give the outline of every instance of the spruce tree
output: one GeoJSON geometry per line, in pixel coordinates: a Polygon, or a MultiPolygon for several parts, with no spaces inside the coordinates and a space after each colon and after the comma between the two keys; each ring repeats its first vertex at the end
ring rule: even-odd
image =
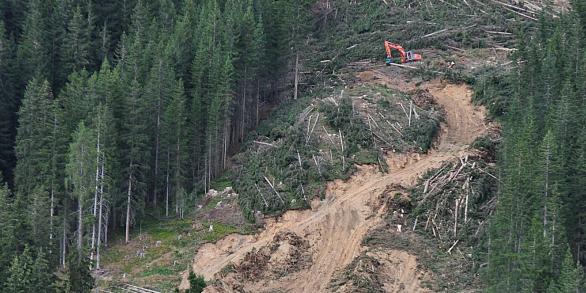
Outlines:
{"type": "Polygon", "coordinates": [[[150,135],[152,143],[151,148],[154,160],[151,166],[153,173],[152,182],[153,184],[152,189],[153,193],[150,199],[153,205],[156,206],[162,180],[160,180],[162,151],[161,152],[162,140],[162,121],[165,110],[171,99],[173,89],[175,88],[175,80],[174,73],[170,65],[169,59],[166,55],[164,44],[161,42],[159,45],[159,49],[154,61],[155,61],[150,71],[149,77],[144,90],[144,98],[149,102],[149,111],[151,114],[152,120],[148,122],[148,129],[152,130],[150,135]]]}
{"type": "Polygon", "coordinates": [[[87,67],[89,65],[90,57],[91,33],[87,21],[83,15],[81,7],[78,5],[74,11],[73,16],[68,25],[67,34],[64,43],[65,43],[64,48],[65,65],[69,73],[70,72],[75,72],[87,67]]]}
{"type": "Polygon", "coordinates": [[[73,1],[59,1],[51,6],[49,15],[47,31],[50,35],[48,36],[49,42],[51,71],[51,79],[49,80],[53,88],[57,92],[62,88],[66,81],[68,75],[72,72],[67,72],[65,62],[69,57],[65,52],[65,42],[67,35],[68,25],[71,20],[74,7],[73,1]]]}
{"type": "Polygon", "coordinates": [[[15,149],[18,162],[15,171],[15,181],[17,193],[24,196],[28,194],[37,187],[41,185],[45,187],[49,186],[51,154],[51,139],[53,130],[55,114],[55,106],[52,100],[52,95],[47,81],[34,79],[28,84],[25,94],[22,105],[18,114],[18,120],[19,126],[17,130],[16,146],[15,149]]]}
{"type": "Polygon", "coordinates": [[[198,8],[194,0],[185,0],[181,11],[183,15],[179,15],[172,36],[171,45],[174,55],[173,59],[174,61],[173,67],[176,71],[176,75],[184,81],[186,90],[187,93],[191,93],[191,66],[194,56],[194,50],[197,39],[195,36],[195,32],[197,25],[198,8]]]}
{"type": "MultiPolygon", "coordinates": [[[[87,70],[81,70],[70,75],[67,83],[58,96],[57,100],[60,108],[62,109],[61,114],[62,127],[64,128],[63,132],[69,136],[78,128],[79,122],[86,120],[86,118],[90,116],[91,110],[94,106],[90,98],[92,97],[89,92],[88,80],[90,76],[87,70]]],[[[67,137],[67,141],[72,138],[67,137]]]]}
{"type": "Polygon", "coordinates": [[[30,236],[35,248],[44,248],[48,250],[52,249],[50,240],[51,226],[47,224],[47,219],[50,219],[51,207],[49,194],[44,186],[38,186],[28,195],[30,199],[30,204],[27,214],[31,229],[30,236]]]}
{"type": "Polygon", "coordinates": [[[188,278],[190,286],[190,289],[188,289],[187,293],[199,293],[203,292],[203,291],[206,286],[205,280],[202,276],[198,276],[191,270],[190,270],[188,278]]]}
{"type": "Polygon", "coordinates": [[[88,293],[93,289],[95,280],[93,278],[91,274],[90,267],[90,261],[88,257],[84,254],[80,254],[74,250],[70,254],[68,260],[67,267],[68,265],[68,273],[66,286],[71,288],[71,292],[88,293]]]}
{"type": "Polygon", "coordinates": [[[9,276],[8,274],[12,259],[17,252],[18,245],[17,244],[17,240],[15,236],[16,220],[13,207],[14,207],[7,184],[1,181],[2,186],[0,186],[0,224],[0,247],[2,248],[0,251],[0,283],[4,284],[9,276]]]}
{"type": "Polygon", "coordinates": [[[148,163],[150,156],[148,147],[149,143],[148,127],[144,118],[147,115],[148,107],[144,102],[142,89],[135,78],[130,86],[129,91],[126,97],[126,104],[128,108],[128,113],[124,122],[124,132],[122,136],[124,147],[122,154],[122,158],[125,170],[125,183],[124,187],[126,192],[125,209],[125,240],[127,244],[130,240],[130,227],[134,221],[135,215],[141,212],[144,197],[140,196],[145,194],[145,180],[148,173],[148,163]]]}
{"type": "Polygon", "coordinates": [[[553,282],[551,282],[548,288],[547,293],[573,293],[580,292],[580,286],[583,279],[583,270],[579,265],[577,266],[571,253],[569,249],[566,249],[558,278],[553,282]]]}
{"type": "Polygon", "coordinates": [[[8,181],[12,181],[12,170],[15,164],[14,143],[15,139],[16,119],[16,114],[19,100],[16,94],[15,84],[17,81],[14,51],[14,43],[12,39],[8,37],[3,21],[0,20],[0,92],[2,93],[0,96],[0,170],[8,181]]]}
{"type": "Polygon", "coordinates": [[[35,286],[34,265],[34,261],[32,253],[29,247],[27,245],[21,255],[14,255],[9,271],[8,270],[9,276],[5,286],[8,292],[21,293],[28,293],[35,286]]]}
{"type": "Polygon", "coordinates": [[[76,247],[78,255],[82,255],[84,245],[85,225],[84,221],[87,216],[85,213],[92,195],[95,170],[96,144],[94,140],[95,137],[92,130],[86,127],[84,122],[80,122],[79,126],[73,135],[73,140],[69,148],[67,171],[67,179],[70,191],[77,204],[77,232],[76,247]]]}
{"type": "Polygon", "coordinates": [[[52,268],[46,255],[42,248],[38,248],[34,262],[32,266],[32,271],[34,278],[33,287],[31,287],[29,292],[54,292],[51,286],[54,282],[54,276],[52,273],[52,268]]]}
{"type": "Polygon", "coordinates": [[[163,146],[166,170],[165,175],[166,180],[164,185],[165,195],[165,215],[169,217],[169,209],[172,199],[175,198],[176,208],[176,213],[179,215],[184,208],[181,199],[180,189],[184,189],[186,170],[186,165],[188,154],[187,127],[187,119],[185,95],[183,91],[183,82],[176,82],[173,88],[172,99],[163,116],[163,146]]]}
{"type": "Polygon", "coordinates": [[[52,80],[49,76],[50,68],[49,60],[50,48],[48,44],[47,20],[44,9],[46,5],[44,1],[38,0],[31,0],[29,3],[27,16],[24,24],[23,33],[18,48],[18,62],[20,70],[20,86],[25,86],[32,78],[52,80]]]}

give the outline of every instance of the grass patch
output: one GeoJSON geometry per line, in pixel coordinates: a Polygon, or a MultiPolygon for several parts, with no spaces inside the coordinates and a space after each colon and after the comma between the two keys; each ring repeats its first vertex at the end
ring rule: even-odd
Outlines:
{"type": "Polygon", "coordinates": [[[205,234],[202,236],[203,240],[209,242],[216,242],[226,236],[235,233],[239,231],[240,230],[235,227],[230,225],[223,224],[218,222],[213,222],[215,223],[209,223],[208,226],[213,224],[213,231],[206,230],[205,234]]]}
{"type": "Polygon", "coordinates": [[[211,189],[215,189],[216,190],[221,191],[228,187],[232,187],[233,183],[231,179],[232,175],[228,172],[225,172],[222,176],[213,180],[210,184],[211,189]]]}
{"type": "MultiPolygon", "coordinates": [[[[243,228],[216,222],[203,223],[204,229],[194,230],[193,220],[198,214],[194,214],[185,219],[166,219],[158,220],[153,218],[143,222],[133,235],[129,244],[125,244],[122,239],[113,242],[102,258],[104,266],[108,271],[112,272],[113,280],[100,283],[100,288],[105,288],[118,282],[122,282],[121,277],[125,274],[128,280],[124,281],[141,286],[149,286],[162,292],[173,292],[181,280],[181,273],[190,265],[199,246],[206,242],[214,242],[231,233],[243,233],[250,232],[243,228]],[[210,232],[207,228],[210,224],[214,226],[214,230],[210,232]],[[137,253],[144,250],[144,254],[141,258],[137,253]]],[[[195,213],[203,213],[210,212],[202,209],[195,213]]]]}
{"type": "Polygon", "coordinates": [[[156,267],[151,269],[150,269],[143,272],[142,275],[143,277],[147,277],[155,275],[169,276],[177,273],[173,270],[172,270],[167,267],[156,267]]]}

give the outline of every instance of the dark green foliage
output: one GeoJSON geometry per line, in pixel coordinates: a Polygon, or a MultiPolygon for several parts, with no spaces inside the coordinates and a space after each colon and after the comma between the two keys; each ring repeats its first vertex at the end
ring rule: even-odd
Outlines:
{"type": "MultiPolygon", "coordinates": [[[[367,58],[381,60],[382,40],[391,38],[409,49],[447,45],[465,48],[511,46],[511,37],[491,36],[487,42],[478,39],[489,31],[511,31],[514,21],[521,35],[529,30],[525,22],[477,2],[464,7],[459,1],[434,2],[432,10],[412,1],[328,1],[329,8],[314,0],[216,0],[30,1],[0,0],[0,169],[15,194],[3,185],[0,191],[0,284],[10,281],[14,293],[33,282],[35,291],[87,292],[94,286],[89,274],[89,255],[98,252],[87,247],[98,239],[93,231],[101,220],[108,233],[99,240],[110,239],[124,227],[138,227],[146,214],[160,215],[166,198],[179,217],[191,210],[191,201],[229,166],[229,157],[239,149],[247,150],[235,159],[237,167],[232,174],[241,205],[251,220],[258,209],[269,214],[307,206],[310,198],[323,196],[325,181],[349,176],[355,163],[378,163],[384,170],[380,148],[428,150],[439,125],[435,116],[429,114],[405,129],[405,142],[384,144],[372,136],[368,122],[355,112],[348,98],[341,101],[340,107],[319,103],[320,125],[337,135],[333,145],[307,135],[307,125],[298,122],[298,114],[310,105],[310,96],[286,103],[270,124],[261,125],[256,134],[276,146],[263,148],[245,138],[248,131],[257,127],[268,111],[291,93],[294,69],[299,61],[301,94],[349,62],[367,58]],[[39,271],[53,272],[61,265],[56,282],[35,273],[39,271]],[[449,31],[423,39],[417,37],[445,28],[449,31]],[[105,209],[101,219],[94,211],[102,203],[105,209]],[[17,278],[34,279],[31,283],[16,283],[17,278]],[[73,261],[64,260],[67,249],[73,261]]],[[[584,262],[582,225],[586,222],[583,187],[586,176],[585,133],[575,126],[584,125],[583,97],[586,92],[582,34],[584,7],[577,2],[575,16],[562,18],[559,26],[552,28],[556,21],[544,17],[538,24],[543,28],[533,41],[519,47],[520,75],[484,73],[476,82],[477,100],[489,106],[493,114],[520,118],[505,122],[507,138],[503,148],[502,176],[511,176],[502,184],[502,209],[495,214],[494,235],[507,235],[512,220],[516,239],[495,238],[493,244],[503,247],[490,262],[496,276],[500,269],[520,284],[539,291],[558,278],[560,261],[546,259],[545,255],[561,256],[563,233],[569,238],[572,251],[581,251],[576,258],[584,262]],[[533,249],[531,240],[548,250],[536,262],[524,255],[517,257],[515,248],[533,249]],[[543,209],[548,220],[545,229],[557,239],[537,238],[543,209]],[[540,193],[548,189],[547,201],[540,193]]],[[[456,70],[448,72],[448,79],[470,81],[468,75],[456,70]]],[[[390,111],[392,103],[381,101],[379,107],[390,111]]],[[[495,152],[491,145],[479,143],[486,152],[495,152]]]]}
{"type": "Polygon", "coordinates": [[[4,22],[0,19],[0,91],[2,94],[0,98],[0,170],[4,175],[8,182],[12,182],[12,172],[15,164],[14,143],[16,132],[16,114],[19,100],[16,94],[16,88],[15,86],[16,80],[15,47],[13,39],[10,38],[5,28],[4,22]]]}
{"type": "Polygon", "coordinates": [[[338,108],[330,104],[324,104],[322,110],[326,116],[327,122],[335,131],[343,131],[345,138],[348,142],[348,146],[345,150],[345,156],[350,156],[358,152],[362,149],[367,149],[372,145],[373,141],[367,126],[354,111],[351,99],[346,97],[340,101],[338,108]]]}
{"type": "Polygon", "coordinates": [[[18,245],[15,233],[16,223],[17,220],[13,202],[10,192],[6,183],[2,183],[2,187],[0,187],[0,221],[3,225],[0,225],[0,247],[3,247],[0,251],[0,283],[4,284],[9,276],[9,268],[14,255],[17,251],[18,245]]]}
{"type": "Polygon", "coordinates": [[[15,193],[2,186],[0,217],[2,221],[0,232],[0,282],[7,282],[10,265],[15,255],[21,255],[28,244],[32,251],[43,250],[47,273],[61,267],[53,288],[66,292],[82,292],[90,290],[88,256],[96,257],[99,247],[124,227],[130,232],[147,214],[160,215],[163,209],[181,218],[192,210],[194,198],[200,191],[207,191],[212,181],[227,167],[229,155],[237,149],[247,131],[257,126],[267,104],[276,104],[290,78],[286,76],[292,53],[301,50],[309,12],[309,2],[283,1],[164,0],[158,1],[131,0],[117,1],[21,1],[7,0],[0,3],[0,171],[15,193]],[[75,262],[66,261],[67,252],[77,254],[75,262]]]}
{"type": "Polygon", "coordinates": [[[65,38],[64,45],[64,64],[68,70],[67,72],[75,72],[85,68],[89,65],[90,57],[91,33],[89,25],[83,15],[81,7],[78,5],[73,12],[73,15],[70,20],[67,27],[68,32],[65,38]]]}
{"type": "Polygon", "coordinates": [[[5,284],[5,288],[10,292],[20,293],[31,292],[53,292],[50,286],[53,281],[53,277],[49,270],[49,266],[44,253],[40,250],[34,255],[29,246],[26,246],[22,254],[14,256],[9,272],[9,277],[5,284]]]}
{"type": "Polygon", "coordinates": [[[506,109],[508,108],[513,91],[512,78],[507,74],[501,74],[489,71],[487,72],[481,73],[480,77],[474,82],[474,93],[473,100],[477,103],[483,105],[488,109],[490,116],[497,118],[502,118],[506,113],[506,109]]]}
{"type": "Polygon", "coordinates": [[[70,254],[67,262],[68,268],[68,273],[67,280],[68,284],[64,287],[70,288],[71,292],[90,293],[94,285],[94,280],[91,274],[90,267],[90,262],[89,258],[83,255],[79,255],[77,251],[73,250],[70,254]]]}
{"type": "Polygon", "coordinates": [[[414,120],[412,123],[405,131],[405,138],[407,141],[411,141],[415,143],[421,152],[427,152],[431,147],[434,139],[438,133],[440,129],[439,121],[433,118],[423,117],[425,118],[414,120]]]}
{"type": "Polygon", "coordinates": [[[28,290],[34,286],[35,284],[33,268],[34,262],[30,248],[26,247],[22,255],[16,255],[13,259],[9,271],[9,276],[7,280],[6,285],[8,291],[22,293],[29,292],[28,290]]]}
{"type": "Polygon", "coordinates": [[[204,280],[203,276],[199,276],[197,275],[192,271],[190,271],[188,278],[190,286],[190,290],[187,290],[187,293],[201,293],[206,286],[205,280],[204,280]]]}
{"type": "Polygon", "coordinates": [[[584,277],[584,273],[581,266],[577,265],[569,249],[566,249],[563,257],[563,261],[560,268],[560,272],[558,278],[550,283],[550,285],[547,290],[547,293],[572,293],[579,292],[581,287],[582,282],[584,277]]]}
{"type": "Polygon", "coordinates": [[[571,13],[556,21],[544,16],[538,33],[531,41],[521,46],[515,60],[519,63],[518,75],[503,82],[499,78],[487,78],[488,84],[476,87],[481,92],[477,98],[500,104],[505,95],[513,96],[503,104],[504,111],[497,110],[495,114],[504,113],[503,141],[499,160],[501,181],[496,212],[491,220],[487,254],[488,263],[485,274],[489,292],[566,292],[562,284],[567,284],[574,293],[579,285],[577,274],[570,277],[573,267],[568,260],[567,246],[574,248],[580,262],[584,262],[582,229],[584,190],[580,186],[584,181],[579,170],[583,170],[582,152],[584,148],[583,131],[579,128],[584,122],[584,100],[575,93],[586,81],[577,74],[576,68],[582,68],[584,61],[581,50],[576,50],[576,40],[584,38],[577,16],[571,13]]]}
{"type": "Polygon", "coordinates": [[[52,100],[52,95],[47,81],[35,79],[28,84],[22,106],[18,114],[19,118],[18,120],[19,126],[17,136],[17,143],[15,148],[18,161],[15,171],[15,181],[17,192],[24,196],[37,187],[42,186],[49,186],[50,173],[51,151],[50,147],[52,140],[53,127],[55,116],[55,107],[52,100]]]}
{"type": "Polygon", "coordinates": [[[44,1],[36,0],[28,1],[28,7],[27,16],[23,26],[23,31],[18,48],[18,58],[20,82],[21,87],[25,86],[32,78],[52,80],[48,75],[50,72],[50,44],[47,19],[44,1]]]}

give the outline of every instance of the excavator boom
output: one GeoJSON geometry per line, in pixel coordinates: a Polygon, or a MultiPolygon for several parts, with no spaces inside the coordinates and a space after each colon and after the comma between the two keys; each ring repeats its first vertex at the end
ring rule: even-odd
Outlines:
{"type": "Polygon", "coordinates": [[[405,51],[403,47],[401,45],[389,42],[390,41],[386,41],[384,42],[386,53],[386,64],[389,65],[393,63],[393,59],[392,52],[394,50],[398,51],[400,55],[400,58],[399,63],[406,63],[422,61],[422,56],[411,51],[405,51]]]}

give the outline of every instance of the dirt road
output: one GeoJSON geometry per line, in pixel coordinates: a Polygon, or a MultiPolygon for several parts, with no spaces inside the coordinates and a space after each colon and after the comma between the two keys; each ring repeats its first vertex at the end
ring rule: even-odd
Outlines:
{"type": "MultiPolygon", "coordinates": [[[[292,232],[309,242],[311,261],[307,266],[296,272],[286,274],[278,279],[271,278],[252,280],[239,285],[244,290],[254,292],[270,291],[301,292],[326,292],[328,284],[337,271],[341,270],[363,251],[361,242],[367,233],[381,222],[386,208],[376,202],[378,196],[389,186],[398,186],[409,187],[416,183],[417,179],[429,169],[439,167],[444,162],[459,156],[464,156],[468,145],[476,138],[486,131],[484,110],[472,105],[470,89],[463,85],[444,84],[438,81],[422,84],[420,88],[428,89],[440,105],[444,107],[447,116],[438,145],[427,154],[390,154],[387,158],[391,171],[387,174],[379,173],[376,168],[371,166],[360,166],[355,174],[347,181],[338,180],[328,184],[326,199],[320,202],[314,202],[311,210],[299,211],[289,211],[279,218],[269,220],[264,231],[256,235],[231,235],[214,244],[207,244],[200,248],[194,260],[193,268],[196,273],[204,275],[207,280],[214,279],[216,274],[229,263],[239,263],[248,252],[269,244],[277,233],[284,231],[292,232]]],[[[403,252],[393,252],[386,255],[394,260],[394,267],[388,269],[396,272],[404,286],[400,288],[392,284],[385,284],[385,291],[398,292],[407,288],[412,292],[425,291],[419,283],[418,272],[414,264],[415,258],[403,252]],[[400,273],[395,271],[400,268],[400,273]]],[[[391,75],[384,68],[360,74],[369,77],[367,82],[384,84],[403,91],[414,89],[415,86],[406,81],[391,75]]],[[[220,279],[220,285],[208,288],[207,292],[229,292],[236,280],[220,279]]]]}

